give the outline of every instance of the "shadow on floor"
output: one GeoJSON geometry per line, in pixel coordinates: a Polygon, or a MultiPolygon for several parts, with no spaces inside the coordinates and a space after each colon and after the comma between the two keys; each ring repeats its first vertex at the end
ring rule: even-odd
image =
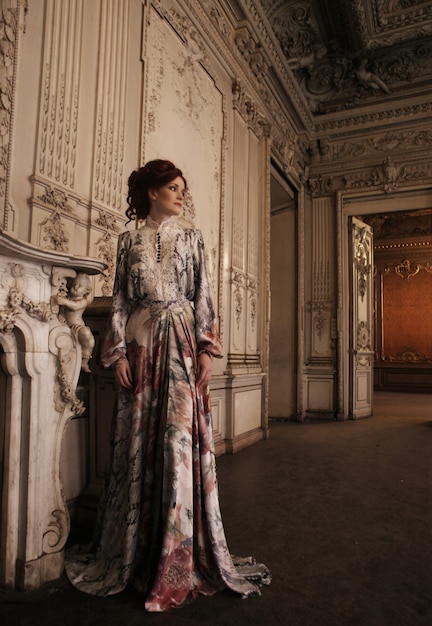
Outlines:
{"type": "Polygon", "coordinates": [[[4,626],[109,626],[155,624],[159,626],[200,624],[224,626],[260,625],[319,626],[418,626],[432,624],[432,533],[431,529],[432,509],[432,397],[428,395],[381,393],[375,395],[373,418],[358,421],[309,423],[271,422],[271,438],[233,456],[226,455],[218,459],[221,507],[230,550],[239,555],[252,554],[271,569],[274,578],[271,586],[263,589],[261,598],[242,600],[227,591],[209,598],[201,597],[190,605],[166,614],[149,614],[144,611],[142,598],[131,589],[111,598],[95,598],[78,592],[63,578],[36,591],[21,593],[0,593],[0,623],[4,626]]]}

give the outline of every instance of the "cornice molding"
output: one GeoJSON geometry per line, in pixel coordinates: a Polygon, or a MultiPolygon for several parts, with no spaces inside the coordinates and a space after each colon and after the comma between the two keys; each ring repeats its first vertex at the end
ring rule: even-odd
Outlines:
{"type": "MultiPolygon", "coordinates": [[[[248,94],[249,116],[255,111],[254,115],[259,121],[259,131],[265,135],[270,134],[284,168],[291,170],[294,166],[298,178],[302,178],[305,165],[303,152],[296,148],[298,132],[294,127],[292,118],[281,100],[280,94],[276,95],[275,85],[270,84],[268,66],[278,60],[280,61],[280,57],[272,58],[253,27],[253,22],[248,15],[247,25],[236,23],[233,17],[209,0],[197,3],[192,0],[183,0],[184,8],[192,15],[197,25],[202,31],[201,36],[205,39],[209,54],[215,52],[223,67],[232,77],[234,95],[236,91],[236,84],[241,86],[241,90],[248,94]],[[293,161],[292,156],[296,150],[296,157],[293,161]]],[[[247,6],[241,5],[246,14],[247,6]]]]}
{"type": "Polygon", "coordinates": [[[402,162],[395,162],[388,156],[380,165],[369,167],[355,173],[347,174],[344,178],[345,188],[350,189],[376,189],[384,191],[386,193],[391,193],[401,188],[415,184],[419,184],[432,181],[432,167],[429,162],[420,164],[416,163],[407,164],[402,162]]]}
{"type": "MultiPolygon", "coordinates": [[[[285,58],[280,48],[280,45],[274,33],[260,4],[252,0],[243,0],[242,7],[250,24],[254,26],[254,31],[257,35],[260,43],[272,65],[272,72],[276,79],[277,84],[283,88],[283,94],[286,99],[292,106],[291,114],[297,122],[297,131],[313,128],[313,121],[311,113],[307,105],[303,95],[292,75],[285,58]]],[[[267,87],[273,90],[276,86],[270,81],[267,82],[267,87]]]]}
{"type": "Polygon", "coordinates": [[[379,157],[380,155],[401,154],[406,159],[413,156],[417,162],[423,159],[430,159],[432,148],[432,130],[422,127],[407,130],[394,130],[387,132],[378,132],[352,138],[342,135],[336,138],[322,139],[313,144],[314,148],[311,153],[311,169],[320,165],[320,169],[330,164],[333,169],[337,169],[340,165],[335,167],[335,163],[340,163],[344,169],[352,160],[358,164],[359,160],[379,157]]]}
{"type": "Polygon", "coordinates": [[[397,107],[393,109],[384,109],[377,111],[364,112],[348,117],[335,116],[333,113],[330,119],[320,121],[315,123],[315,132],[318,133],[341,130],[341,129],[357,131],[360,125],[365,128],[379,124],[383,125],[386,123],[394,124],[403,121],[404,117],[409,118],[410,123],[418,119],[425,122],[425,116],[432,116],[432,101],[428,101],[397,107]]]}

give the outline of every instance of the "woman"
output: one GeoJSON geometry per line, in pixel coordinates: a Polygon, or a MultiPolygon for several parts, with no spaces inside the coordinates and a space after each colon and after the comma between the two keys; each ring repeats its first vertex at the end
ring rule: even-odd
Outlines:
{"type": "Polygon", "coordinates": [[[112,309],[102,353],[102,364],[115,368],[115,378],[119,388],[117,412],[113,427],[111,468],[94,542],[94,553],[83,557],[71,556],[67,565],[68,577],[79,590],[98,595],[119,593],[130,581],[146,596],[145,608],[150,611],[162,611],[181,606],[200,593],[208,595],[227,587],[246,597],[259,594],[259,585],[270,583],[269,570],[247,558],[234,565],[227,546],[221,519],[217,489],[208,384],[212,370],[212,359],[222,357],[206,271],[203,239],[200,230],[180,228],[175,219],[181,211],[187,184],[182,172],[169,161],[155,159],[130,175],[127,218],[146,219],[141,228],[122,234],[119,239],[112,309]]]}

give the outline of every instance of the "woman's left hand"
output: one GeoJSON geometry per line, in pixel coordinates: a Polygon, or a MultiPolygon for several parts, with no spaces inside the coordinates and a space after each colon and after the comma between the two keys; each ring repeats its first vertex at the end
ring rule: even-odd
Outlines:
{"type": "Polygon", "coordinates": [[[212,358],[208,353],[202,352],[198,357],[198,374],[196,382],[197,387],[202,391],[206,388],[210,380],[213,365],[212,358]]]}

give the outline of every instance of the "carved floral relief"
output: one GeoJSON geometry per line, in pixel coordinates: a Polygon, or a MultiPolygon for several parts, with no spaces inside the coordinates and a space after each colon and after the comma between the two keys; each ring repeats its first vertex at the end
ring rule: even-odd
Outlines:
{"type": "Polygon", "coordinates": [[[333,178],[332,176],[324,177],[320,174],[315,178],[309,178],[308,183],[307,182],[310,192],[311,196],[314,198],[322,197],[331,196],[333,192],[332,186],[333,178]]]}
{"type": "Polygon", "coordinates": [[[312,303],[312,311],[314,311],[314,315],[313,319],[314,325],[314,330],[318,338],[322,339],[325,328],[327,319],[326,315],[326,311],[328,311],[328,305],[321,303],[312,303]]]}
{"type": "Polygon", "coordinates": [[[243,314],[243,308],[244,304],[243,300],[243,296],[245,289],[246,278],[243,273],[231,268],[231,283],[233,287],[232,294],[233,292],[234,300],[235,318],[237,326],[237,330],[239,330],[243,314]]]}
{"type": "Polygon", "coordinates": [[[357,338],[356,349],[360,351],[372,351],[371,335],[370,330],[368,324],[364,321],[359,321],[357,328],[357,338]]]}
{"type": "Polygon", "coordinates": [[[391,153],[398,152],[402,152],[415,151],[419,149],[430,149],[432,146],[432,131],[425,128],[421,129],[405,131],[394,131],[386,133],[375,133],[371,136],[355,141],[346,136],[341,140],[320,142],[319,151],[322,160],[332,161],[337,160],[358,159],[358,157],[371,157],[376,154],[385,153],[389,159],[391,153]]]}
{"type": "Polygon", "coordinates": [[[370,262],[370,252],[367,245],[367,241],[363,236],[363,231],[360,231],[359,235],[356,239],[356,245],[355,256],[353,261],[356,268],[358,279],[358,292],[362,301],[363,301],[366,294],[368,282],[370,278],[372,268],[370,262]]]}
{"type": "Polygon", "coordinates": [[[99,259],[107,265],[106,269],[99,275],[98,279],[102,284],[101,288],[103,296],[111,296],[115,277],[116,257],[116,243],[113,239],[112,235],[107,231],[96,241],[97,257],[99,259]]]}
{"type": "MultiPolygon", "coordinates": [[[[91,284],[88,274],[77,274],[74,270],[65,268],[53,268],[51,278],[53,289],[53,294],[50,302],[35,302],[25,293],[28,280],[24,266],[18,263],[9,263],[2,275],[1,288],[7,292],[6,305],[0,308],[0,332],[7,333],[13,331],[17,323],[18,317],[24,313],[32,318],[44,323],[48,323],[57,318],[61,325],[68,325],[72,330],[72,334],[76,341],[81,342],[83,359],[82,366],[86,370],[94,343],[92,334],[83,321],[81,315],[89,302],[88,297],[91,292],[91,284]],[[85,294],[81,295],[78,285],[79,281],[85,286],[85,294]],[[72,278],[72,284],[67,285],[68,278],[72,278]],[[86,302],[81,304],[81,299],[86,302]]],[[[61,403],[70,403],[74,412],[80,415],[84,410],[83,404],[75,397],[75,390],[70,382],[70,376],[73,369],[76,349],[70,333],[65,335],[66,343],[64,339],[55,340],[53,344],[55,348],[54,352],[58,357],[58,392],[61,399],[58,410],[62,412],[61,403]]],[[[59,336],[58,324],[53,323],[51,333],[55,330],[55,334],[59,336]]]]}
{"type": "Polygon", "coordinates": [[[59,211],[57,210],[41,222],[40,226],[42,233],[43,248],[60,252],[69,252],[69,246],[70,236],[65,226],[62,221],[62,217],[59,211]]]}
{"type": "Polygon", "coordinates": [[[386,193],[392,192],[405,185],[416,183],[430,179],[432,172],[432,167],[428,162],[407,164],[394,162],[389,156],[380,166],[371,168],[352,174],[348,174],[343,177],[347,188],[358,189],[367,189],[376,188],[381,189],[386,193]]]}

